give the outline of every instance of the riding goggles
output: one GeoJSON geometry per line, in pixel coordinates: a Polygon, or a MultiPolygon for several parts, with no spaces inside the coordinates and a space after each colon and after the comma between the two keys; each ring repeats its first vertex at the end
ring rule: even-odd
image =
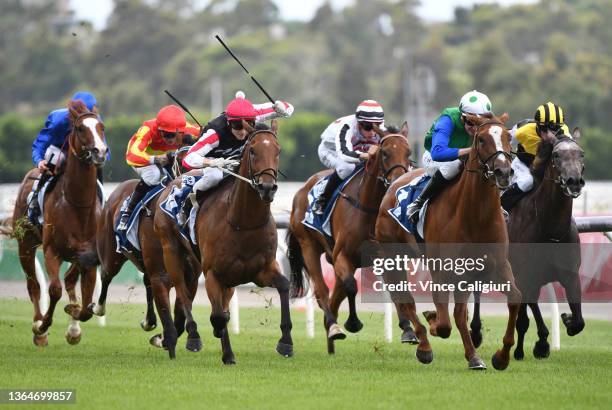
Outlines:
{"type": "MultiPolygon", "coordinates": [[[[233,121],[228,121],[229,124],[232,129],[237,130],[242,130],[243,128],[243,124],[242,122],[243,120],[231,120],[233,121]]],[[[252,127],[256,126],[255,125],[255,121],[253,120],[244,120],[245,121],[252,127]]]]}

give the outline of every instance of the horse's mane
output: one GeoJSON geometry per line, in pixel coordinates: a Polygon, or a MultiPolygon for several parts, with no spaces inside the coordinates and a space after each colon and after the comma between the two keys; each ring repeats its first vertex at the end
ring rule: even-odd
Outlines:
{"type": "Polygon", "coordinates": [[[267,124],[260,122],[258,123],[256,123],[254,128],[256,132],[257,131],[269,131],[272,129],[267,124]]]}
{"type": "Polygon", "coordinates": [[[400,128],[394,125],[386,125],[387,131],[390,134],[399,134],[400,132],[400,128]]]}
{"type": "Polygon", "coordinates": [[[538,147],[537,151],[536,156],[531,167],[531,171],[533,175],[536,180],[542,180],[544,176],[547,167],[553,152],[554,145],[554,141],[545,139],[542,139],[538,147]]]}

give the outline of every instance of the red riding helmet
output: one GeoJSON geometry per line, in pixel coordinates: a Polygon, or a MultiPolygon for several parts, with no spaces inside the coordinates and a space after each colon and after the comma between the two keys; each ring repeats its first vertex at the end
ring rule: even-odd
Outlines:
{"type": "Polygon", "coordinates": [[[168,132],[181,132],[185,130],[186,124],[186,120],[185,115],[182,109],[175,105],[169,105],[162,108],[158,113],[156,117],[158,128],[160,130],[168,132]]]}
{"type": "Polygon", "coordinates": [[[226,116],[228,120],[253,120],[257,117],[257,112],[253,105],[250,101],[245,98],[243,93],[237,93],[235,98],[227,105],[225,112],[226,116]]]}

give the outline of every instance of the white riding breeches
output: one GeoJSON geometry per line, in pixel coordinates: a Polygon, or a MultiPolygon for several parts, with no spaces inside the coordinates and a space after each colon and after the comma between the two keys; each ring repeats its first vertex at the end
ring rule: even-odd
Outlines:
{"type": "Polygon", "coordinates": [[[160,169],[157,165],[147,165],[149,166],[137,167],[132,167],[135,171],[148,186],[154,186],[160,184],[163,178],[163,175],[160,169]]]}
{"type": "Polygon", "coordinates": [[[511,181],[512,183],[516,183],[520,190],[524,192],[528,192],[532,189],[534,180],[529,167],[524,163],[517,157],[512,160],[511,167],[514,172],[511,181]]]}
{"type": "Polygon", "coordinates": [[[347,162],[341,159],[334,148],[329,147],[324,144],[326,143],[321,143],[318,148],[319,157],[321,161],[326,167],[335,169],[339,177],[343,180],[345,179],[355,170],[356,164],[347,162]]]}
{"type": "Polygon", "coordinates": [[[462,166],[462,162],[458,159],[450,161],[438,162],[433,160],[429,151],[425,151],[422,157],[423,165],[424,163],[425,172],[428,176],[432,176],[439,170],[443,177],[447,180],[451,180],[457,176],[461,172],[462,166]]]}
{"type": "Polygon", "coordinates": [[[192,191],[194,192],[201,191],[205,191],[210,189],[216,186],[220,183],[223,178],[223,172],[221,169],[214,167],[207,167],[202,169],[202,178],[194,184],[192,191]]]}

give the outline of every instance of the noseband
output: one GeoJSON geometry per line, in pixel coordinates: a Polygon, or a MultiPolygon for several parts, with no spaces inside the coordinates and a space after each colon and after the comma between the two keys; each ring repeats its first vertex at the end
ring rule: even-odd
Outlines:
{"type": "MultiPolygon", "coordinates": [[[[553,150],[551,154],[551,165],[552,169],[557,171],[556,177],[552,179],[554,183],[558,184],[564,193],[568,196],[574,198],[578,198],[579,194],[572,193],[568,186],[566,181],[561,177],[560,167],[556,163],[554,159],[554,155],[556,147],[562,142],[569,142],[575,145],[579,148],[581,147],[578,144],[573,138],[563,135],[558,137],[554,145],[553,150]]],[[[582,180],[582,173],[581,175],[581,182],[582,180]]]]}
{"type": "MultiPolygon", "coordinates": [[[[494,172],[489,165],[489,162],[500,154],[507,158],[510,162],[513,159],[510,153],[503,151],[497,151],[490,155],[490,156],[483,160],[480,154],[479,148],[477,143],[476,150],[476,156],[479,162],[479,169],[482,173],[483,177],[487,180],[494,176],[494,172]]],[[[474,140],[476,140],[481,131],[481,128],[486,125],[500,125],[503,129],[504,124],[498,121],[485,121],[484,123],[480,124],[477,128],[474,136],[474,140]]]]}
{"type": "Polygon", "coordinates": [[[94,151],[98,149],[94,146],[83,146],[78,154],[75,150],[72,141],[72,136],[79,138],[76,126],[83,118],[88,117],[93,117],[99,120],[97,114],[90,112],[86,112],[78,115],[73,124],[73,129],[71,135],[69,139],[70,152],[80,161],[84,163],[89,165],[93,165],[95,161],[94,151]]]}
{"type": "MultiPolygon", "coordinates": [[[[384,161],[380,160],[380,172],[378,176],[377,175],[377,180],[381,181],[384,185],[385,189],[389,187],[393,181],[389,180],[388,176],[396,169],[399,168],[403,169],[405,173],[409,172],[411,166],[408,168],[402,164],[395,164],[387,169],[384,165],[384,161]]],[[[401,138],[403,140],[408,144],[407,138],[400,134],[392,134],[386,136],[380,140],[379,145],[381,150],[385,141],[390,138],[395,137],[401,138]]]]}

